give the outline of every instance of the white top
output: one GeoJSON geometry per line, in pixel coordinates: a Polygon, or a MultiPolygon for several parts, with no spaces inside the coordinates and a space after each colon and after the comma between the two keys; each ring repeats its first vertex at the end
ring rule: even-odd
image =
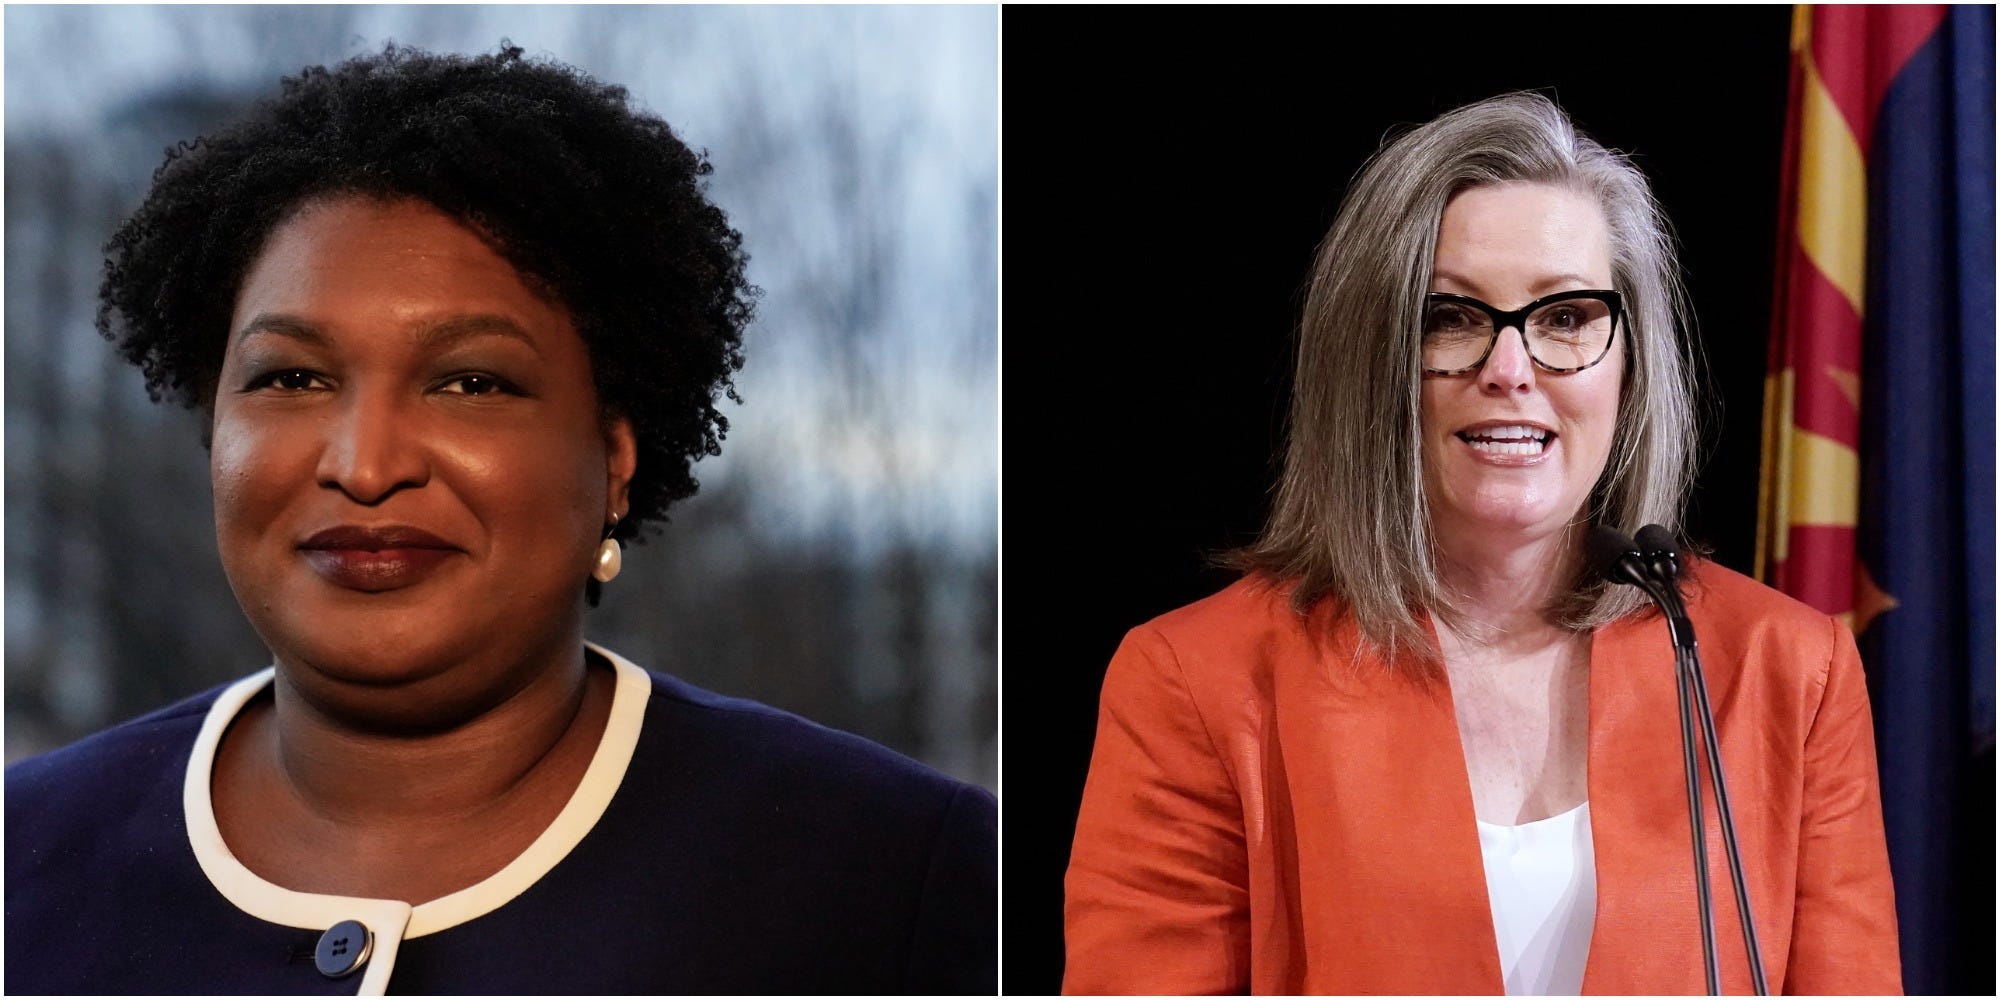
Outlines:
{"type": "Polygon", "coordinates": [[[1477,822],[1505,989],[1507,995],[1579,995],[1594,919],[1596,888],[1593,848],[1587,801],[1572,810],[1546,819],[1516,826],[1477,822]]]}

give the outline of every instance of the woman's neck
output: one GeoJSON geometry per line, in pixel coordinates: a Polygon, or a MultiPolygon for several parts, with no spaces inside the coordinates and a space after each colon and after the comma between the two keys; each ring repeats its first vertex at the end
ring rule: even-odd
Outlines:
{"type": "Polygon", "coordinates": [[[528,681],[476,715],[446,729],[416,733],[360,729],[317,706],[280,674],[273,691],[270,756],[291,795],[311,812],[339,823],[397,824],[422,822],[483,813],[533,788],[537,775],[563,760],[562,750],[574,743],[594,750],[596,729],[580,725],[588,689],[584,658],[580,646],[572,655],[540,668],[522,668],[528,681]]]}
{"type": "Polygon", "coordinates": [[[1457,617],[1453,631],[1467,645],[1517,648],[1542,646],[1569,636],[1569,632],[1548,618],[1548,607],[1572,582],[1576,571],[1572,528],[1551,536],[1526,541],[1497,534],[1471,532],[1440,539],[1438,569],[1441,582],[1454,603],[1457,617]]]}
{"type": "Polygon", "coordinates": [[[521,665],[526,683],[455,725],[412,732],[360,727],[316,705],[281,673],[269,697],[255,700],[237,716],[218,751],[210,794],[223,838],[241,862],[267,880],[295,891],[426,901],[482,881],[516,858],[554,821],[583,779],[608,721],[615,682],[613,671],[587,668],[580,640],[572,653],[548,663],[521,665]]]}

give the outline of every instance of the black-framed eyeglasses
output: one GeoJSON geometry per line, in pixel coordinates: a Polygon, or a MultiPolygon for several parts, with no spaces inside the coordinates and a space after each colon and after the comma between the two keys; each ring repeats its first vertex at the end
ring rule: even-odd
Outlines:
{"type": "Polygon", "coordinates": [[[1621,294],[1612,290],[1589,289],[1564,291],[1544,296],[1514,311],[1503,311],[1473,297],[1436,291],[1428,295],[1423,322],[1423,363],[1426,373],[1438,375],[1464,374],[1482,368],[1497,342],[1501,329],[1516,327],[1534,364],[1550,373],[1565,374],[1591,368],[1608,354],[1623,312],[1621,294]]]}

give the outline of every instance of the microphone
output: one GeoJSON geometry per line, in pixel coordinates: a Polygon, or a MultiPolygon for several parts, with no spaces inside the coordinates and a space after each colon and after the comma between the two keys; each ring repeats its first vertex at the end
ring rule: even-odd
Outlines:
{"type": "Polygon", "coordinates": [[[1594,573],[1616,583],[1624,583],[1639,587],[1652,598],[1668,622],[1670,637],[1677,649],[1693,650],[1695,640],[1692,624],[1685,616],[1676,585],[1678,563],[1672,534],[1659,525],[1648,525],[1640,529],[1638,541],[1607,525],[1600,524],[1593,527],[1586,538],[1586,557],[1594,573]]]}
{"type": "Polygon", "coordinates": [[[1658,524],[1650,524],[1638,529],[1635,542],[1657,578],[1663,582],[1671,582],[1678,577],[1679,568],[1677,546],[1673,533],[1658,524]]]}
{"type": "Polygon", "coordinates": [[[1654,601],[1666,619],[1675,652],[1679,710],[1704,963],[1709,994],[1720,994],[1720,977],[1715,948],[1710,884],[1707,871],[1696,747],[1696,706],[1699,710],[1699,735],[1713,786],[1753,987],[1759,997],[1768,993],[1719,754],[1719,743],[1696,648],[1694,632],[1676,583],[1680,567],[1674,534],[1662,526],[1650,523],[1639,530],[1636,541],[1606,525],[1595,526],[1586,540],[1586,554],[1594,571],[1611,581],[1639,586],[1654,601]]]}
{"type": "Polygon", "coordinates": [[[1617,583],[1631,584],[1650,591],[1650,576],[1638,546],[1631,537],[1608,525],[1600,524],[1592,528],[1585,540],[1586,556],[1593,573],[1617,583]]]}
{"type": "Polygon", "coordinates": [[[1679,570],[1677,543],[1672,532],[1658,524],[1649,524],[1638,529],[1635,545],[1639,551],[1634,554],[1654,585],[1646,589],[1658,605],[1669,626],[1670,637],[1677,649],[1692,651],[1695,647],[1695,635],[1679,593],[1677,582],[1679,570]]]}

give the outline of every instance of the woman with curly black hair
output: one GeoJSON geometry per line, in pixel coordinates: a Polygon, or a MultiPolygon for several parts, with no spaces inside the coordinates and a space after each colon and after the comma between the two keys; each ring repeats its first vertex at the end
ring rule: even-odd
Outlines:
{"type": "Polygon", "coordinates": [[[170,151],[144,203],[111,239],[98,326],[146,375],[149,391],[206,413],[219,550],[233,591],[275,660],[272,668],[7,770],[7,991],[12,992],[992,992],[995,988],[994,799],[860,739],[650,673],[583,639],[583,610],[618,573],[623,542],[696,489],[690,463],[718,450],[752,299],[738,236],[701,189],[708,165],[618,89],[512,48],[481,58],[435,55],[391,46],[381,54],[305,71],[231,127],[170,151]]]}

